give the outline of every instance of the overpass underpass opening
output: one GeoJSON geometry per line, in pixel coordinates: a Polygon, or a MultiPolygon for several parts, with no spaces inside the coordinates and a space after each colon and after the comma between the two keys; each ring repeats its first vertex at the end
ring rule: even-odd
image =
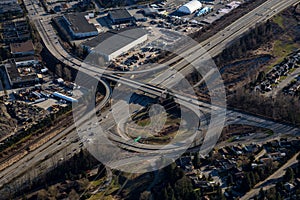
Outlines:
{"type": "MultiPolygon", "coordinates": [[[[226,109],[226,100],[225,91],[222,79],[214,63],[204,49],[198,49],[196,55],[192,54],[186,55],[182,52],[178,56],[191,65],[179,66],[183,63],[179,62],[175,68],[173,65],[171,71],[169,66],[160,67],[161,71],[157,72],[157,67],[153,63],[153,71],[143,71],[139,74],[135,73],[135,78],[106,73],[104,68],[108,65],[97,58],[96,54],[89,55],[82,67],[95,72],[97,78],[103,78],[113,80],[117,83],[112,93],[111,104],[111,110],[102,120],[104,123],[96,125],[99,120],[96,115],[96,111],[94,105],[94,96],[96,81],[86,81],[82,80],[83,75],[79,72],[75,82],[87,88],[90,88],[90,95],[87,101],[78,103],[85,103],[86,111],[86,116],[83,118],[89,119],[89,122],[81,123],[82,118],[78,119],[79,113],[74,112],[73,114],[76,126],[81,130],[88,130],[83,132],[78,132],[80,138],[88,138],[90,131],[94,133],[93,142],[85,144],[87,149],[101,162],[109,167],[115,168],[122,171],[134,173],[141,173],[156,170],[166,166],[174,161],[188,149],[194,142],[196,138],[203,141],[200,151],[201,155],[206,156],[212,149],[216,143],[221,133],[225,121],[226,109]],[[130,110],[129,102],[132,95],[145,90],[153,95],[166,93],[170,95],[178,105],[180,112],[180,120],[174,123],[178,123],[177,132],[182,132],[179,137],[174,136],[167,144],[145,144],[141,142],[142,136],[136,135],[135,139],[128,137],[124,137],[116,132],[111,132],[110,126],[117,126],[118,130],[122,129],[121,124],[130,125],[138,125],[131,122],[133,113],[130,110]],[[196,96],[193,88],[183,74],[176,70],[193,66],[205,80],[206,85],[210,92],[211,104],[220,106],[207,107],[199,107],[197,99],[191,98],[196,96]],[[201,122],[208,114],[210,112],[209,123],[205,125],[201,122]],[[202,113],[200,109],[204,109],[206,113],[202,113]],[[184,94],[180,92],[184,90],[184,94]],[[133,151],[137,153],[130,153],[133,151]]],[[[158,102],[149,107],[150,115],[150,122],[152,129],[146,130],[149,135],[154,135],[153,130],[157,133],[163,129],[168,113],[163,105],[158,102]]],[[[176,54],[180,51],[176,45],[166,46],[156,46],[164,51],[169,51],[176,54]]],[[[183,35],[180,41],[185,41],[186,46],[199,46],[197,42],[183,35]]],[[[74,108],[79,104],[73,104],[74,108]]]]}

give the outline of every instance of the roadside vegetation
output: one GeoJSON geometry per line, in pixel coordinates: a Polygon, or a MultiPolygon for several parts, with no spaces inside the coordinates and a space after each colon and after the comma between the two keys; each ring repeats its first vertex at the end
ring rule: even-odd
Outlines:
{"type": "MultiPolygon", "coordinates": [[[[17,133],[8,138],[4,141],[2,143],[0,146],[0,162],[8,158],[6,157],[11,157],[11,154],[15,152],[16,151],[20,152],[24,147],[28,146],[28,144],[33,143],[36,139],[41,138],[45,135],[51,130],[58,127],[54,126],[60,124],[59,122],[64,121],[64,119],[72,117],[70,112],[71,110],[71,106],[67,106],[69,107],[62,108],[56,113],[48,116],[37,124],[32,125],[32,126],[27,129],[23,129],[21,130],[17,133]]],[[[26,147],[26,150],[30,151],[30,149],[26,147]]]]}
{"type": "Polygon", "coordinates": [[[271,199],[278,200],[282,200],[288,198],[295,199],[299,199],[300,197],[300,188],[295,186],[299,180],[300,176],[300,157],[298,154],[297,161],[298,161],[296,165],[293,165],[293,166],[286,169],[285,172],[284,176],[279,180],[278,181],[275,186],[270,188],[271,189],[265,190],[261,189],[258,195],[254,196],[255,200],[271,199]]]}
{"type": "MultiPolygon", "coordinates": [[[[41,174],[39,177],[29,181],[29,184],[24,185],[15,189],[22,188],[22,190],[17,190],[12,198],[13,199],[20,197],[23,199],[31,200],[38,199],[62,199],[66,198],[74,200],[78,200],[81,195],[83,199],[88,199],[92,197],[91,199],[97,199],[97,197],[92,196],[91,192],[98,190],[99,187],[104,184],[106,175],[106,171],[104,166],[90,154],[86,151],[80,151],[68,160],[60,162],[57,162],[54,168],[45,174],[41,174]]],[[[110,194],[99,193],[98,195],[102,195],[102,197],[108,197],[110,194]]],[[[117,184],[113,183],[108,187],[117,188],[117,184]]]]}
{"type": "MultiPolygon", "coordinates": [[[[265,73],[269,71],[271,66],[273,66],[284,59],[288,55],[300,48],[300,34],[299,25],[300,19],[299,6],[291,7],[284,11],[273,19],[267,21],[266,23],[257,25],[256,27],[248,31],[244,36],[230,44],[220,55],[214,58],[217,65],[221,70],[222,76],[226,85],[227,95],[227,102],[230,107],[239,109],[256,115],[260,115],[272,119],[298,125],[300,124],[300,105],[297,97],[290,96],[286,96],[280,93],[274,98],[268,97],[253,91],[250,86],[254,83],[261,72],[265,73]],[[231,66],[235,62],[240,70],[228,70],[231,66]],[[252,60],[256,62],[249,65],[244,65],[247,60],[252,60]],[[229,80],[235,79],[243,76],[243,82],[240,78],[235,82],[229,80]],[[268,57],[264,62],[260,62],[261,58],[268,57]],[[224,66],[230,66],[224,69],[224,66]]],[[[203,85],[198,88],[198,93],[201,98],[210,98],[202,94],[208,94],[207,88],[203,85]]],[[[197,78],[193,81],[197,82],[197,78]]]]}
{"type": "Polygon", "coordinates": [[[142,143],[151,144],[164,144],[168,142],[178,134],[178,130],[180,125],[181,116],[180,109],[172,97],[168,99],[164,100],[161,104],[168,113],[164,115],[160,114],[154,117],[159,121],[154,122],[155,126],[162,120],[166,120],[160,130],[155,129],[159,127],[148,127],[151,123],[151,119],[149,115],[150,110],[152,105],[150,104],[143,109],[133,115],[132,118],[134,124],[138,125],[139,128],[135,128],[129,123],[127,123],[126,128],[129,137],[133,139],[140,137],[142,138],[138,142],[142,143]]]}

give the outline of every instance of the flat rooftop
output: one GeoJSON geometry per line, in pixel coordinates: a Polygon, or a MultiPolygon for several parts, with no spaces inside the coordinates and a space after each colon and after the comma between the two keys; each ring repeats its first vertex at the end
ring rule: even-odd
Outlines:
{"type": "Polygon", "coordinates": [[[19,4],[17,3],[12,3],[10,4],[1,4],[0,10],[0,14],[9,13],[7,12],[17,13],[15,12],[19,13],[23,13],[23,11],[19,4]]]}
{"type": "Polygon", "coordinates": [[[145,35],[147,35],[147,31],[146,30],[141,28],[137,29],[133,28],[124,28],[126,29],[116,30],[110,30],[102,34],[101,34],[90,40],[83,42],[82,45],[91,48],[92,50],[101,52],[108,55],[114,52],[131,43],[145,35]]]}
{"type": "Polygon", "coordinates": [[[111,18],[116,20],[121,19],[127,19],[132,17],[132,15],[125,9],[118,9],[110,11],[109,10],[109,14],[111,18]]]}
{"type": "Polygon", "coordinates": [[[92,32],[97,31],[96,27],[92,24],[89,23],[85,17],[86,14],[84,13],[69,13],[64,15],[65,19],[67,20],[69,24],[68,24],[71,29],[72,29],[74,33],[79,33],[92,32]]]}
{"type": "Polygon", "coordinates": [[[16,0],[1,0],[0,3],[1,4],[13,4],[19,2],[16,0]]]}
{"type": "Polygon", "coordinates": [[[38,58],[34,56],[24,56],[22,57],[14,58],[15,63],[16,62],[29,61],[34,60],[38,60],[38,58]]]}
{"type": "Polygon", "coordinates": [[[22,19],[21,20],[13,21],[8,21],[4,22],[0,25],[2,30],[5,31],[10,31],[21,30],[28,29],[28,25],[26,20],[22,19]]]}
{"type": "Polygon", "coordinates": [[[26,75],[21,75],[19,71],[14,62],[10,62],[6,64],[5,63],[5,67],[7,71],[9,77],[12,83],[12,84],[16,84],[28,81],[34,81],[37,77],[37,75],[35,73],[26,75]]]}
{"type": "Polygon", "coordinates": [[[32,40],[28,40],[28,41],[20,43],[11,43],[10,45],[11,53],[16,53],[25,52],[34,51],[34,46],[32,42],[32,40]]]}

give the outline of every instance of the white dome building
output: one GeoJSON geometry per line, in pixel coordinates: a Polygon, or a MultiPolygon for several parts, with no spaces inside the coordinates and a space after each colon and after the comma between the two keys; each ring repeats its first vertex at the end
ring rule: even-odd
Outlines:
{"type": "Polygon", "coordinates": [[[193,0],[185,4],[178,9],[178,13],[179,12],[186,14],[190,14],[194,13],[194,12],[202,7],[202,4],[197,0],[193,0]]]}

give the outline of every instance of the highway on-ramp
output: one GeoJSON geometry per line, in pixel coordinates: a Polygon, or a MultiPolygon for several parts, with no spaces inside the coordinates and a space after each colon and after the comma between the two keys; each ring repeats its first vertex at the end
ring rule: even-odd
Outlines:
{"type": "MultiPolygon", "coordinates": [[[[300,1],[298,0],[288,0],[284,1],[276,0],[268,0],[260,6],[253,10],[212,37],[191,49],[181,56],[189,56],[193,59],[201,58],[204,52],[200,49],[203,47],[208,53],[212,57],[218,54],[234,39],[238,38],[250,28],[255,26],[256,23],[265,21],[289,6],[300,1]]],[[[82,65],[82,62],[68,53],[57,40],[57,38],[48,35],[49,31],[47,30],[53,31],[53,27],[49,23],[49,16],[28,16],[34,18],[33,20],[42,39],[45,47],[49,50],[49,52],[63,63],[93,77],[99,74],[104,74],[106,79],[120,79],[119,75],[111,74],[106,74],[108,72],[100,69],[100,68],[92,66],[86,66],[82,65]]],[[[257,125],[273,129],[278,132],[283,133],[299,134],[299,129],[286,125],[277,123],[270,120],[230,110],[227,113],[227,117],[233,117],[242,116],[240,120],[235,121],[235,123],[241,123],[257,125]]],[[[29,160],[22,160],[23,165],[16,164],[7,169],[6,173],[0,173],[0,182],[5,183],[10,179],[17,176],[18,172],[25,171],[47,155],[49,155],[49,149],[58,149],[59,144],[52,145],[48,145],[49,146],[40,152],[36,152],[36,154],[29,154],[31,156],[27,158],[29,160]],[[35,155],[33,160],[29,159],[33,155],[35,155]],[[25,170],[17,170],[21,168],[25,170]]],[[[203,102],[181,95],[183,99],[186,98],[188,104],[195,106],[195,109],[199,109],[199,105],[204,108],[213,109],[213,106],[203,102]]],[[[184,64],[178,63],[174,68],[181,71],[182,74],[189,73],[191,69],[184,64]]],[[[124,84],[138,85],[138,83],[130,82],[127,80],[122,80],[124,84]]],[[[161,81],[168,82],[173,82],[169,79],[160,79],[161,81]]],[[[183,58],[173,58],[176,60],[180,60],[183,58]]],[[[174,60],[170,60],[171,64],[174,60]]],[[[54,142],[57,138],[53,138],[54,142]]],[[[69,129],[65,131],[68,132],[69,129]]]]}

